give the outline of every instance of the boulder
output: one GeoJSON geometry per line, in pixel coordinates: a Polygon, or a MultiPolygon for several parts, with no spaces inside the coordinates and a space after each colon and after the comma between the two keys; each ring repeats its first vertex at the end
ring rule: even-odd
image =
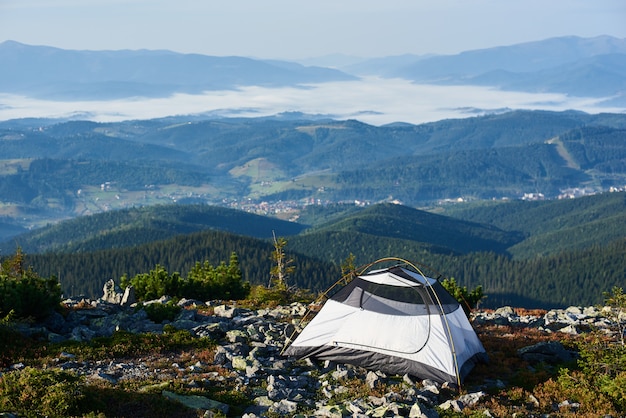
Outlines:
{"type": "Polygon", "coordinates": [[[543,363],[552,364],[565,363],[573,361],[577,359],[578,355],[576,352],[568,350],[559,342],[555,341],[550,341],[548,342],[543,342],[530,346],[524,347],[518,350],[518,355],[531,364],[543,363]]]}
{"type": "Polygon", "coordinates": [[[121,306],[131,306],[132,304],[136,303],[136,296],[135,291],[133,286],[128,286],[124,291],[124,293],[120,302],[121,306]]]}
{"type": "Polygon", "coordinates": [[[113,279],[110,279],[104,284],[103,289],[103,293],[102,300],[108,303],[115,304],[120,304],[122,300],[123,295],[120,288],[116,285],[113,279]]]}
{"type": "Polygon", "coordinates": [[[229,410],[229,406],[228,405],[208,398],[203,396],[195,395],[181,395],[168,391],[164,390],[161,395],[168,399],[178,402],[187,407],[192,409],[205,411],[214,410],[227,414],[229,410]]]}

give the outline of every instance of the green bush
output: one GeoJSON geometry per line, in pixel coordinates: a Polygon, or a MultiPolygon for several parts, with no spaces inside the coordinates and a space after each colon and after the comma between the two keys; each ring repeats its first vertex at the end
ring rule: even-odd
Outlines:
{"type": "Polygon", "coordinates": [[[0,379],[0,410],[18,414],[25,417],[39,417],[43,416],[56,417],[62,417],[71,416],[79,411],[83,388],[83,380],[76,375],[61,371],[45,370],[39,370],[31,368],[26,368],[19,371],[14,371],[4,374],[0,379]]]}
{"type": "Polygon", "coordinates": [[[311,303],[316,299],[316,295],[308,290],[299,288],[293,289],[289,289],[283,286],[279,285],[269,288],[262,285],[256,285],[251,288],[248,300],[251,303],[252,307],[273,307],[279,305],[285,305],[296,302],[303,303],[311,303]]]}
{"type": "Polygon", "coordinates": [[[0,317],[4,317],[12,312],[15,317],[41,319],[49,315],[55,308],[59,307],[61,299],[61,288],[56,278],[42,278],[30,268],[25,268],[25,257],[19,248],[13,256],[5,258],[0,265],[0,317]]]}
{"type": "Polygon", "coordinates": [[[201,300],[221,299],[232,300],[239,300],[244,299],[250,294],[250,284],[242,281],[242,275],[238,259],[236,253],[232,253],[228,265],[223,261],[215,268],[206,261],[203,263],[197,262],[190,271],[184,286],[185,297],[201,300]]]}
{"type": "Polygon", "coordinates": [[[121,278],[121,285],[124,289],[131,284],[134,288],[137,299],[141,301],[156,299],[162,296],[169,296],[177,298],[188,298],[202,300],[221,299],[236,300],[246,298],[250,291],[250,284],[242,281],[242,275],[237,256],[234,252],[232,253],[229,264],[222,262],[216,268],[206,261],[203,263],[197,262],[190,271],[187,278],[183,279],[177,272],[171,274],[162,266],[158,265],[148,273],[141,273],[129,279],[126,275],[121,278]]]}
{"type": "Polygon", "coordinates": [[[125,288],[132,284],[137,300],[150,300],[159,298],[164,295],[175,297],[179,297],[183,282],[178,272],[170,275],[164,267],[157,264],[155,268],[148,273],[142,273],[138,274],[131,279],[126,276],[121,277],[121,286],[125,288]]]}
{"type": "Polygon", "coordinates": [[[612,294],[605,294],[605,304],[611,309],[609,315],[615,324],[615,338],[609,338],[602,332],[592,333],[590,337],[579,343],[580,360],[578,362],[578,370],[571,371],[567,369],[562,370],[557,381],[559,390],[566,396],[573,400],[593,406],[590,411],[600,412],[593,403],[600,400],[611,409],[603,413],[610,414],[613,409],[622,417],[626,412],[626,348],[623,337],[623,325],[620,321],[619,313],[623,312],[626,308],[626,299],[621,288],[614,288],[612,294]]]}
{"type": "Polygon", "coordinates": [[[478,286],[471,291],[468,291],[467,287],[458,285],[454,278],[447,279],[447,278],[441,281],[442,286],[459,302],[467,314],[473,309],[477,308],[480,301],[486,297],[483,292],[482,286],[478,286]]]}
{"type": "Polygon", "coordinates": [[[171,301],[165,304],[159,303],[152,303],[141,307],[146,311],[149,319],[156,323],[161,323],[166,320],[172,322],[180,312],[182,308],[178,306],[171,301]]]}

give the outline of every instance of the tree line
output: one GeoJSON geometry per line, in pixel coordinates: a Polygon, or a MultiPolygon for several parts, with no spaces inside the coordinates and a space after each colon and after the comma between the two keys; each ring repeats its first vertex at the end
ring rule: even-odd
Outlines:
{"type": "MultiPolygon", "coordinates": [[[[487,297],[482,305],[494,307],[505,305],[539,308],[562,307],[572,305],[592,305],[598,303],[600,295],[614,286],[622,286],[626,271],[626,238],[604,245],[596,245],[588,249],[563,252],[555,255],[515,260],[504,254],[485,252],[454,254],[444,251],[433,251],[423,244],[405,240],[373,238],[354,233],[329,233],[307,237],[307,252],[303,251],[302,237],[291,237],[286,250],[295,267],[290,284],[313,291],[325,290],[341,276],[341,262],[351,254],[357,254],[357,265],[366,264],[383,257],[394,256],[423,263],[441,272],[447,278],[454,278],[459,285],[471,288],[481,285],[487,297]]],[[[237,254],[244,281],[254,284],[267,284],[272,266],[272,244],[266,241],[214,231],[206,231],[134,247],[75,254],[39,254],[27,255],[28,264],[43,275],[58,277],[64,294],[73,296],[81,294],[93,297],[101,297],[104,283],[111,278],[117,280],[150,271],[157,265],[163,266],[167,271],[187,275],[198,261],[218,265],[233,253],[237,254]]]]}

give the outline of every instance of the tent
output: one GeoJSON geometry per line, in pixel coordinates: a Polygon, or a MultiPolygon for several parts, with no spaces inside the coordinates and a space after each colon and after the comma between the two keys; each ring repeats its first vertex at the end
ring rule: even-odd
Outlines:
{"type": "Polygon", "coordinates": [[[459,302],[448,293],[438,280],[427,277],[417,268],[412,269],[398,265],[361,274],[351,280],[330,297],[315,316],[286,348],[282,354],[297,358],[312,358],[356,365],[371,370],[379,370],[390,374],[409,375],[422,379],[431,379],[442,383],[446,382],[459,386],[477,362],[487,360],[487,355],[459,302]]]}

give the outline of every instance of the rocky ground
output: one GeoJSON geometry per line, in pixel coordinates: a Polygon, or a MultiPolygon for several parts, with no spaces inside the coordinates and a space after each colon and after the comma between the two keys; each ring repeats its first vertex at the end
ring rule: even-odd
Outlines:
{"type": "MultiPolygon", "coordinates": [[[[136,309],[119,299],[88,300],[73,298],[64,301],[69,313],[65,315],[55,314],[43,324],[22,326],[20,332],[53,342],[72,341],[88,341],[96,337],[108,337],[121,330],[137,333],[162,333],[165,327],[187,330],[196,337],[208,337],[218,343],[210,353],[172,353],[164,358],[118,358],[101,361],[80,360],[72,350],[60,353],[45,367],[55,367],[84,375],[90,383],[118,386],[130,381],[152,382],[144,390],[159,389],[163,396],[192,408],[200,416],[240,415],[248,418],[268,416],[367,417],[434,417],[464,411],[476,411],[487,416],[505,416],[513,409],[502,409],[503,397],[520,376],[519,367],[534,375],[556,365],[574,361],[578,355],[568,342],[591,329],[610,331],[611,325],[599,309],[572,307],[568,309],[530,312],[504,307],[494,311],[479,311],[472,314],[472,322],[491,358],[490,365],[479,365],[459,391],[430,381],[416,381],[412,376],[388,376],[382,373],[339,364],[296,361],[280,355],[287,337],[293,332],[294,324],[307,312],[307,306],[302,304],[254,310],[227,303],[184,300],[177,302],[182,308],[175,320],[156,323],[150,320],[144,309],[136,309]],[[216,401],[203,394],[203,388],[227,386],[248,395],[249,403],[245,408],[216,401]],[[176,388],[195,389],[192,395],[184,395],[173,387],[172,382],[177,382],[176,388]]],[[[546,406],[530,393],[519,405],[521,415],[529,411],[545,411],[546,406]]],[[[575,412],[579,405],[568,399],[558,399],[549,408],[556,416],[565,411],[575,412]]],[[[25,367],[21,362],[12,365],[1,373],[25,367]]],[[[149,303],[166,303],[169,299],[163,298],[149,303]]]]}

